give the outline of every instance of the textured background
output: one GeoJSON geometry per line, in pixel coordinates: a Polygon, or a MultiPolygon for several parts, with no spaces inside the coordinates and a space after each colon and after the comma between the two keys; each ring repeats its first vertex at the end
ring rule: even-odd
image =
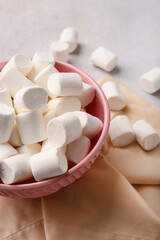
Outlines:
{"type": "Polygon", "coordinates": [[[58,40],[61,30],[68,26],[73,26],[79,31],[79,46],[76,52],[70,56],[70,62],[89,74],[96,80],[104,75],[105,72],[93,66],[90,61],[90,55],[95,48],[101,45],[115,52],[119,58],[119,62],[117,68],[110,74],[122,83],[147,100],[160,108],[160,91],[153,95],[149,95],[141,90],[138,83],[140,76],[145,72],[156,66],[160,67],[160,0],[81,0],[0,0],[0,60],[8,59],[16,53],[21,53],[29,56],[33,55],[36,50],[48,50],[52,41],[58,40]]]}

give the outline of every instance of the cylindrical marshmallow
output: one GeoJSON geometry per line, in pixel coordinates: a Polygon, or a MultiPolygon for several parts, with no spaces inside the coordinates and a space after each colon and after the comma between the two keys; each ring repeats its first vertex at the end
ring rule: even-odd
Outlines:
{"type": "Polygon", "coordinates": [[[29,179],[32,178],[32,174],[30,166],[29,157],[29,155],[27,154],[18,154],[16,155],[2,160],[1,165],[1,169],[0,173],[2,181],[6,184],[11,184],[24,181],[29,179]]]}
{"type": "Polygon", "coordinates": [[[23,145],[17,148],[16,150],[17,150],[19,154],[25,153],[29,155],[30,156],[31,156],[35,154],[40,152],[41,150],[41,145],[38,143],[32,143],[34,144],[23,145]]]}
{"type": "Polygon", "coordinates": [[[67,171],[68,167],[68,164],[67,159],[65,155],[61,150],[56,148],[52,148],[52,149],[38,153],[30,157],[30,159],[31,167],[34,178],[38,181],[50,178],[63,174],[67,171]]]}
{"type": "Polygon", "coordinates": [[[90,139],[89,139],[86,137],[85,136],[81,136],[80,138],[76,140],[69,144],[68,143],[67,150],[67,154],[66,152],[67,159],[76,163],[80,162],[82,160],[86,157],[89,152],[91,145],[90,139]]]}
{"type": "Polygon", "coordinates": [[[153,149],[158,146],[160,140],[158,132],[146,121],[144,120],[138,120],[140,121],[136,121],[133,125],[133,129],[135,133],[136,139],[136,140],[142,148],[148,151],[153,149]]]}
{"type": "Polygon", "coordinates": [[[83,90],[82,79],[80,75],[76,73],[55,73],[49,76],[48,81],[47,85],[50,92],[52,93],[53,97],[58,96],[77,96],[81,94],[83,90]]]}
{"type": "Polygon", "coordinates": [[[13,108],[8,106],[4,104],[0,104],[0,143],[6,143],[9,139],[13,128],[15,117],[14,109],[13,108]]]}
{"type": "Polygon", "coordinates": [[[123,109],[126,105],[126,101],[117,85],[113,82],[109,81],[110,82],[106,82],[102,85],[102,89],[108,101],[108,103],[111,111],[112,110],[119,110],[123,109]]]}
{"type": "Polygon", "coordinates": [[[69,28],[65,28],[62,32],[60,36],[60,41],[63,42],[67,42],[69,45],[69,50],[68,48],[69,53],[72,53],[77,47],[78,38],[78,34],[76,30],[77,29],[75,29],[71,27],[67,27],[69,28]]]}
{"type": "Polygon", "coordinates": [[[14,55],[4,67],[2,70],[2,72],[4,72],[11,68],[15,69],[22,73],[25,76],[27,76],[31,70],[33,66],[33,64],[31,60],[27,57],[23,55],[17,54],[15,55],[14,55]]]}
{"type": "MultiPolygon", "coordinates": [[[[42,144],[41,151],[45,151],[50,149],[54,147],[53,146],[51,142],[47,139],[45,140],[44,140],[42,144]]],[[[67,147],[67,145],[64,145],[64,146],[60,148],[64,153],[66,153],[67,147]]]]}
{"type": "Polygon", "coordinates": [[[98,47],[92,54],[91,56],[91,60],[94,65],[108,72],[112,71],[115,67],[117,65],[117,61],[118,59],[116,55],[114,53],[107,49],[103,47],[98,47]]]}
{"type": "Polygon", "coordinates": [[[10,145],[11,144],[6,143],[2,143],[1,145],[0,143],[0,162],[4,159],[12,156],[18,154],[17,150],[10,145]]]}
{"type": "Polygon", "coordinates": [[[18,114],[16,117],[17,125],[21,139],[22,143],[25,144],[30,144],[42,141],[45,139],[46,139],[46,132],[45,125],[41,111],[31,111],[33,112],[29,112],[18,114]]]}
{"type": "Polygon", "coordinates": [[[23,110],[37,110],[41,108],[47,103],[48,99],[48,95],[47,91],[43,88],[39,86],[31,86],[23,88],[17,92],[14,98],[14,102],[15,106],[23,110]]]}
{"type": "Polygon", "coordinates": [[[10,144],[14,147],[18,147],[22,145],[22,142],[20,137],[19,130],[18,130],[16,121],[14,121],[14,125],[12,130],[8,143],[9,141],[9,145],[10,144]]]}
{"type": "Polygon", "coordinates": [[[33,61],[33,67],[31,71],[28,75],[28,78],[33,81],[37,74],[45,68],[50,64],[54,65],[55,63],[53,56],[47,52],[36,52],[33,57],[32,63],[33,61]]]}
{"type": "Polygon", "coordinates": [[[114,147],[124,147],[130,144],[134,141],[135,137],[135,135],[132,128],[130,123],[128,117],[123,115],[118,115],[110,122],[110,126],[109,131],[111,141],[114,147]]]}
{"type": "Polygon", "coordinates": [[[50,51],[53,56],[55,60],[66,62],[68,61],[68,57],[69,51],[68,53],[69,48],[69,44],[65,42],[61,42],[56,41],[52,42],[52,43],[50,47],[50,51]]]}
{"type": "Polygon", "coordinates": [[[82,129],[81,124],[79,119],[74,113],[70,112],[68,112],[57,117],[50,121],[47,126],[47,135],[49,140],[53,145],[55,147],[61,147],[68,144],[73,141],[80,137],[82,133],[82,129]]]}
{"type": "Polygon", "coordinates": [[[87,113],[82,111],[75,111],[74,113],[79,119],[81,123],[82,129],[82,135],[83,135],[89,138],[90,139],[94,138],[102,129],[103,125],[102,121],[98,118],[87,113]]]}
{"type": "Polygon", "coordinates": [[[48,122],[54,118],[55,118],[55,113],[53,111],[49,111],[45,114],[44,115],[43,117],[46,128],[47,126],[48,122]]]}
{"type": "Polygon", "coordinates": [[[48,104],[45,104],[41,109],[42,114],[45,114],[49,111],[48,104]]]}
{"type": "Polygon", "coordinates": [[[0,103],[6,104],[7,105],[11,107],[14,106],[12,104],[12,100],[9,93],[7,89],[2,89],[4,90],[0,90],[0,103]]]}
{"type": "Polygon", "coordinates": [[[75,97],[58,97],[53,99],[48,102],[48,108],[53,111],[54,111],[55,115],[58,116],[67,112],[80,111],[81,107],[81,102],[75,97]]]}
{"type": "Polygon", "coordinates": [[[82,109],[83,108],[85,107],[93,101],[95,96],[95,90],[92,86],[88,85],[90,84],[82,83],[83,84],[82,93],[78,96],[76,97],[80,100],[81,104],[82,109]]]}
{"type": "Polygon", "coordinates": [[[160,68],[154,68],[152,69],[144,74],[144,75],[141,76],[140,81],[140,85],[142,89],[148,93],[152,93],[151,94],[156,92],[156,91],[160,90],[160,68]]]}

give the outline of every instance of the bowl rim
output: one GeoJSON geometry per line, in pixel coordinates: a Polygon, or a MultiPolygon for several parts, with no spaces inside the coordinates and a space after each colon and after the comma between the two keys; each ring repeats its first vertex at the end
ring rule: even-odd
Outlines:
{"type": "MultiPolygon", "coordinates": [[[[107,109],[104,112],[104,119],[103,128],[100,136],[97,142],[94,147],[89,153],[86,157],[77,164],[71,168],[65,173],[59,176],[43,180],[43,181],[36,182],[30,183],[19,183],[11,185],[0,183],[0,190],[20,190],[40,188],[57,183],[58,182],[65,177],[66,178],[73,174],[75,172],[80,168],[87,162],[88,162],[90,158],[92,158],[95,154],[96,149],[100,149],[105,139],[109,129],[110,119],[110,112],[108,103],[106,97],[101,88],[98,84],[93,78],[83,71],[76,67],[71,64],[65,62],[59,61],[55,61],[55,64],[62,65],[73,69],[73,72],[79,73],[81,75],[85,75],[96,89],[96,91],[98,91],[102,98],[103,109],[107,109]]],[[[1,61],[0,64],[0,68],[8,62],[7,60],[5,61],[1,61]]]]}

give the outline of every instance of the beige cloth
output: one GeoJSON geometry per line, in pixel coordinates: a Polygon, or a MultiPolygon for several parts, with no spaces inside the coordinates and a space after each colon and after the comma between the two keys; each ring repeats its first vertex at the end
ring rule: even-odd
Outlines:
{"type": "MultiPolygon", "coordinates": [[[[107,138],[100,155],[89,171],[85,173],[83,177],[69,186],[62,189],[56,193],[41,199],[34,199],[18,200],[0,197],[0,240],[5,239],[32,240],[64,240],[104,240],[108,239],[127,240],[129,239],[134,240],[159,240],[160,238],[160,174],[160,146],[148,153],[144,151],[135,143],[125,148],[113,148],[110,142],[109,138],[107,138]]],[[[160,133],[160,110],[145,101],[120,84],[119,85],[128,103],[126,108],[122,113],[126,114],[130,119],[132,123],[137,120],[143,118],[148,120],[160,133]]],[[[98,81],[101,85],[106,80],[113,80],[110,76],[106,76],[98,81]]],[[[116,111],[112,116],[120,113],[116,111]]]]}

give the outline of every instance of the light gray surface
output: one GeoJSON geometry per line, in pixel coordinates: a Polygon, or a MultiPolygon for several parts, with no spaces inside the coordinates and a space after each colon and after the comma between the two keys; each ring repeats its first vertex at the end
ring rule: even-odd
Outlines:
{"type": "Polygon", "coordinates": [[[0,0],[0,60],[8,59],[18,52],[29,56],[33,55],[36,50],[48,50],[52,41],[58,40],[61,30],[66,27],[71,26],[75,27],[79,33],[79,46],[76,52],[70,56],[70,62],[93,77],[96,80],[106,74],[104,71],[92,66],[90,59],[90,55],[95,48],[101,45],[113,51],[118,55],[119,60],[118,67],[110,74],[122,83],[147,100],[160,108],[160,91],[153,95],[149,95],[141,90],[138,83],[140,76],[145,72],[156,66],[160,67],[160,0],[67,0],[0,0]]]}

